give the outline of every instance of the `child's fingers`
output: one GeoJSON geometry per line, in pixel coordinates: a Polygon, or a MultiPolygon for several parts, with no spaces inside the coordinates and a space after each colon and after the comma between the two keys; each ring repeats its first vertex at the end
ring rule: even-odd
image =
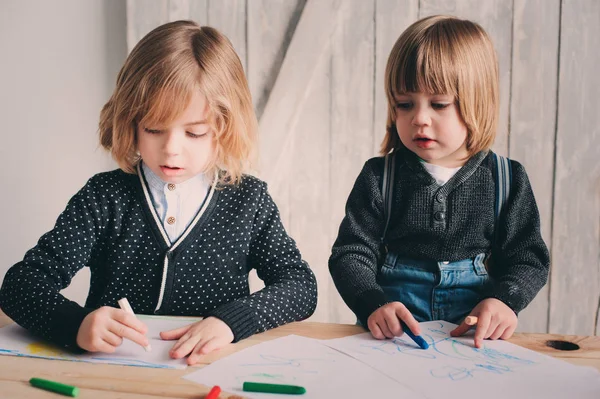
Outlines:
{"type": "Polygon", "coordinates": [[[122,338],[126,338],[144,347],[150,344],[146,336],[142,334],[138,331],[130,327],[115,320],[113,320],[107,325],[107,330],[116,335],[122,338]]]}
{"type": "Polygon", "coordinates": [[[486,336],[489,327],[491,322],[491,313],[487,312],[483,312],[483,313],[479,315],[477,327],[475,333],[474,339],[474,343],[476,348],[481,348],[483,345],[483,340],[486,336]]]}
{"type": "Polygon", "coordinates": [[[385,338],[385,337],[378,324],[375,320],[370,318],[368,321],[368,325],[369,329],[370,330],[373,337],[380,340],[385,338]]]}
{"type": "Polygon", "coordinates": [[[166,340],[172,340],[179,339],[191,328],[192,324],[189,325],[171,330],[160,332],[160,335],[161,339],[166,340]]]}
{"type": "Polygon", "coordinates": [[[500,338],[503,334],[506,329],[508,328],[508,324],[502,323],[500,323],[495,329],[489,337],[492,340],[496,340],[500,338]]]}
{"type": "Polygon", "coordinates": [[[196,346],[193,351],[188,358],[187,364],[192,365],[197,363],[200,359],[202,355],[205,355],[219,348],[220,344],[220,341],[218,337],[213,337],[213,338],[201,340],[196,346]]]}
{"type": "Polygon", "coordinates": [[[487,331],[484,336],[484,339],[491,339],[492,335],[496,332],[499,327],[500,329],[500,323],[496,316],[492,316],[490,320],[490,323],[488,327],[487,331]]]}
{"type": "Polygon", "coordinates": [[[467,324],[463,319],[463,322],[453,330],[450,333],[451,336],[456,337],[464,335],[466,332],[470,330],[472,326],[467,324]]]}
{"type": "Polygon", "coordinates": [[[81,347],[89,352],[93,352],[112,353],[116,351],[116,347],[109,342],[105,341],[103,337],[97,336],[89,341],[89,342],[81,347]]]}
{"type": "Polygon", "coordinates": [[[398,306],[395,307],[395,312],[397,317],[405,323],[411,331],[413,333],[420,336],[421,332],[420,326],[418,322],[406,307],[402,304],[398,302],[398,306]]]}
{"type": "Polygon", "coordinates": [[[140,334],[145,335],[147,332],[147,328],[146,324],[135,316],[121,309],[115,309],[112,315],[111,315],[113,319],[122,324],[130,328],[139,332],[140,334]]]}
{"type": "Polygon", "coordinates": [[[186,333],[174,346],[170,352],[171,357],[177,359],[186,356],[191,352],[201,339],[201,336],[197,335],[192,335],[188,337],[186,333]]]}
{"type": "Polygon", "coordinates": [[[382,319],[378,322],[379,328],[380,326],[381,331],[385,337],[389,339],[394,338],[394,335],[390,330],[388,326],[387,319],[386,317],[382,317],[382,319]]]}
{"type": "Polygon", "coordinates": [[[221,348],[224,345],[219,337],[214,337],[211,339],[204,345],[199,349],[198,353],[202,355],[205,355],[210,353],[221,348]]]}
{"type": "Polygon", "coordinates": [[[102,336],[103,341],[107,343],[113,347],[117,347],[121,345],[123,341],[123,338],[119,336],[108,330],[102,336]]]}
{"type": "Polygon", "coordinates": [[[175,351],[188,340],[192,337],[191,331],[188,330],[188,331],[178,338],[177,342],[173,345],[170,351],[170,352],[174,352],[175,351]]]}
{"type": "Polygon", "coordinates": [[[509,326],[500,337],[501,339],[506,340],[512,337],[513,334],[516,329],[517,325],[515,324],[513,325],[509,325],[509,326]]]}
{"type": "Polygon", "coordinates": [[[99,340],[99,342],[95,345],[97,350],[96,349],[97,352],[108,353],[114,353],[116,350],[116,346],[114,346],[108,342],[104,340],[99,340]]]}
{"type": "Polygon", "coordinates": [[[403,332],[400,322],[396,314],[394,313],[390,316],[392,317],[387,317],[386,316],[385,321],[390,332],[391,332],[392,338],[397,336],[401,336],[403,332]]]}
{"type": "Polygon", "coordinates": [[[200,340],[192,350],[188,357],[187,362],[188,365],[193,365],[197,363],[200,358],[200,352],[205,345],[211,340],[208,339],[200,339],[200,340]]]}

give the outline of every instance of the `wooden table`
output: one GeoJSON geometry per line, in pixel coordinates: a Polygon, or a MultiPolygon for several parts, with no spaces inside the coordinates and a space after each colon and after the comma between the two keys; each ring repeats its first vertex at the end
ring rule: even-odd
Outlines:
{"type": "MultiPolygon", "coordinates": [[[[80,398],[121,398],[125,399],[158,398],[203,398],[210,388],[182,379],[182,376],[237,351],[268,340],[293,334],[319,339],[338,338],[364,332],[362,328],[354,325],[334,324],[310,322],[300,322],[286,325],[252,337],[204,357],[202,363],[184,370],[172,370],[52,360],[10,356],[0,356],[0,397],[5,398],[59,398],[64,396],[31,387],[27,381],[33,376],[57,381],[80,387],[80,398]]],[[[562,335],[517,333],[508,342],[579,365],[591,366],[600,370],[600,337],[589,337],[562,335]],[[549,341],[565,341],[579,345],[579,349],[570,351],[557,350],[545,345],[549,341]]],[[[0,328],[13,322],[0,310],[0,328]]],[[[222,393],[220,399],[239,397],[222,393]]]]}

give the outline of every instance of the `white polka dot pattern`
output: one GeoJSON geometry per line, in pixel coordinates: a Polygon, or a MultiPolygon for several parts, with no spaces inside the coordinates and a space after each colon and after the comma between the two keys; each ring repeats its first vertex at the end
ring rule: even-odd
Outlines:
{"type": "Polygon", "coordinates": [[[178,315],[215,316],[227,323],[233,331],[236,341],[288,322],[305,319],[314,312],[317,299],[316,280],[308,265],[302,260],[295,243],[284,231],[277,208],[267,191],[265,182],[247,175],[237,187],[223,187],[215,191],[205,211],[183,241],[171,251],[151,214],[151,205],[145,200],[139,177],[117,170],[96,175],[71,199],[52,230],[42,236],[36,246],[27,252],[23,260],[8,270],[0,292],[0,306],[8,316],[24,327],[58,344],[74,347],[77,331],[84,317],[96,308],[107,305],[117,307],[117,300],[126,296],[136,313],[178,315]],[[87,265],[91,271],[90,291],[84,308],[62,296],[59,291],[68,285],[76,272],[87,265]],[[249,296],[248,273],[253,267],[266,284],[264,289],[249,296]],[[164,283],[163,300],[157,309],[160,287],[164,283]],[[163,283],[163,267],[166,263],[167,267],[163,283]]]}

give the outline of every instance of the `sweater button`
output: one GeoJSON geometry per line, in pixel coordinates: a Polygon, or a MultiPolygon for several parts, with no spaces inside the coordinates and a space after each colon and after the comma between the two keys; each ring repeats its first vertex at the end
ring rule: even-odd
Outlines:
{"type": "Polygon", "coordinates": [[[442,221],[445,220],[445,213],[440,211],[434,213],[434,219],[438,221],[442,221]]]}
{"type": "Polygon", "coordinates": [[[436,196],[436,200],[440,203],[443,203],[445,199],[444,195],[442,193],[438,193],[436,196]]]}

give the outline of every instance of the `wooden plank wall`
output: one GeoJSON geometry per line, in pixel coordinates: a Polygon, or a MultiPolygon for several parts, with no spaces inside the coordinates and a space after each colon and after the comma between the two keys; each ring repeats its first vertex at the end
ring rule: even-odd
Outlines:
{"type": "MultiPolygon", "coordinates": [[[[319,278],[319,305],[313,321],[354,322],[353,316],[340,299],[327,271],[327,259],[343,214],[346,198],[365,160],[377,154],[385,130],[386,104],[383,88],[383,73],[390,49],[401,32],[420,17],[436,14],[450,14],[474,20],[486,29],[494,41],[499,59],[501,99],[499,130],[494,150],[517,160],[526,166],[539,205],[543,236],[552,253],[552,269],[549,283],[520,317],[519,331],[600,335],[600,168],[597,156],[600,143],[600,79],[594,70],[600,62],[596,39],[600,36],[600,2],[591,0],[163,0],[159,1],[127,0],[128,42],[129,49],[146,33],[159,24],[178,19],[190,19],[218,28],[231,39],[245,67],[261,128],[261,163],[257,173],[268,182],[287,228],[319,278]]],[[[253,279],[255,290],[261,286],[253,279]]]]}

